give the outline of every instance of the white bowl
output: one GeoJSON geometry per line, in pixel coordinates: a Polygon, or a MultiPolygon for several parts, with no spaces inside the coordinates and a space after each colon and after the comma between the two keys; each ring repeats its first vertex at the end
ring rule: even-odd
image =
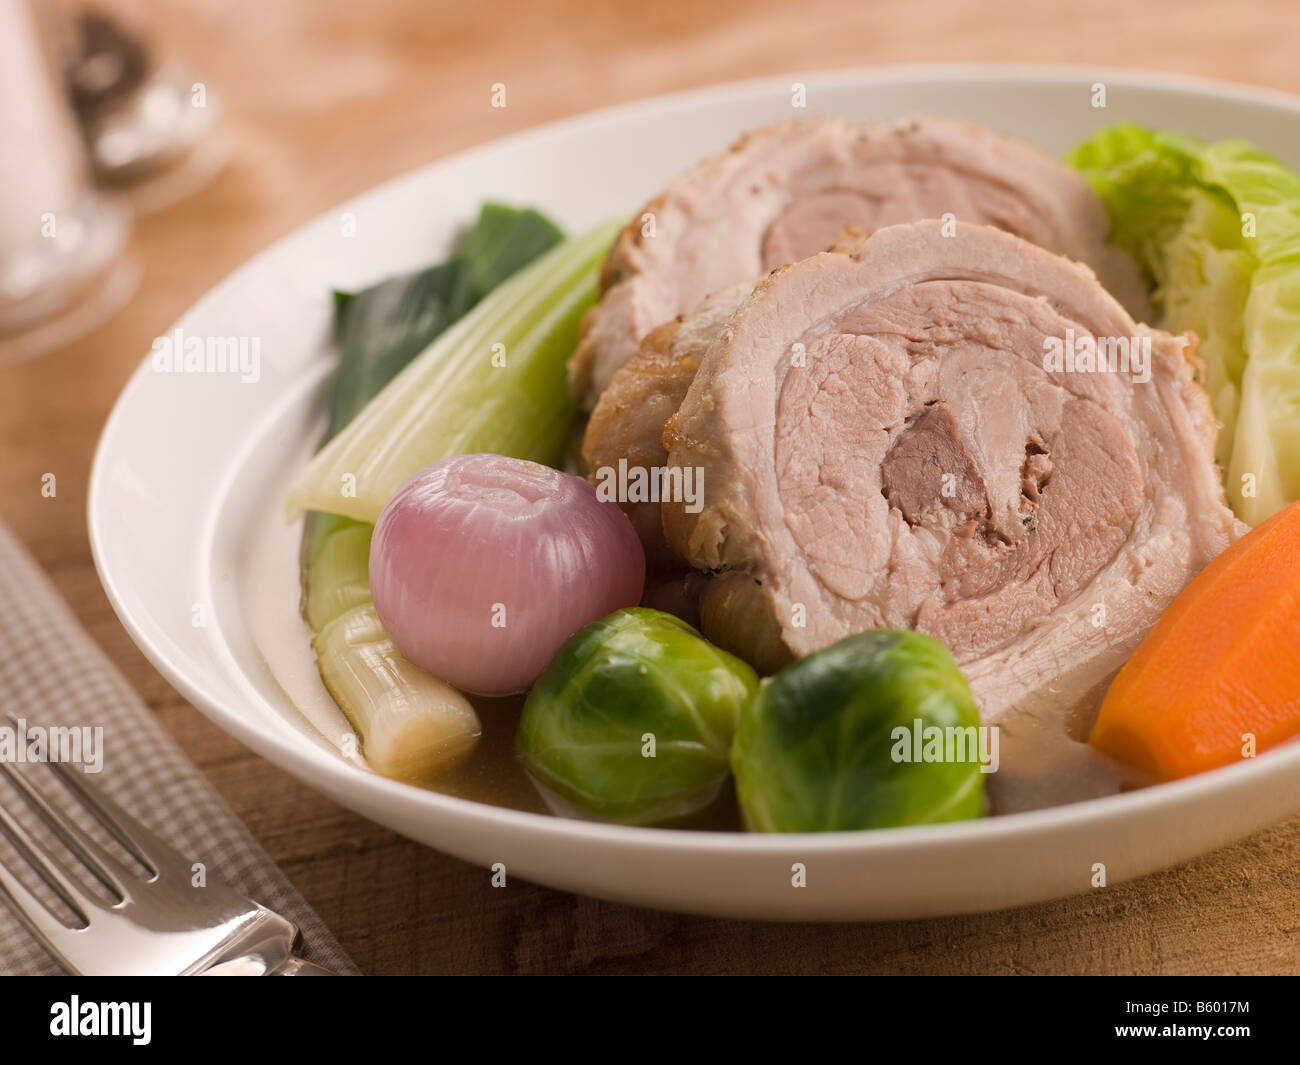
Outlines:
{"type": "MultiPolygon", "coordinates": [[[[877,919],[987,910],[1088,891],[1100,862],[1110,883],[1142,875],[1230,842],[1300,809],[1300,745],[1288,745],[1241,764],[1162,786],[1061,807],[956,824],[828,834],[775,836],[607,826],[489,806],[386,780],[344,760],[304,719],[274,681],[248,632],[247,586],[236,577],[268,514],[280,512],[283,487],[319,432],[329,355],[330,288],[355,286],[435,260],[486,199],[539,206],[572,232],[612,214],[630,214],[679,168],[725,146],[742,131],[792,114],[792,85],[804,83],[809,111],[877,119],[920,113],[967,117],[1060,153],[1102,125],[1124,120],[1211,137],[1243,136],[1300,167],[1300,101],[1282,95],[1188,79],[1113,71],[1011,67],[928,67],[837,73],[759,81],[670,96],[566,120],[462,153],[380,186],[288,236],[219,285],[176,323],[187,335],[259,337],[262,357],[260,380],[156,372],[146,359],[124,391],[106,425],[94,463],[89,499],[90,537],[99,573],[119,617],[147,657],[203,713],[256,752],[363,816],[485,868],[502,861],[509,875],[618,901],[707,914],[784,919],[877,919]],[[1106,108],[1093,107],[1095,84],[1106,85],[1106,108]],[[806,887],[793,887],[794,863],[804,863],[806,887]],[[344,236],[346,214],[356,235],[344,236]]],[[[292,587],[292,557],[284,557],[285,587],[292,587]]]]}

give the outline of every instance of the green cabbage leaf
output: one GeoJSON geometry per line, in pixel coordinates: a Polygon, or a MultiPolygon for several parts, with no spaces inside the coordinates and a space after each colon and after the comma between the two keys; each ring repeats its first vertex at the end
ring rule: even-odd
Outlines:
{"type": "Polygon", "coordinates": [[[1201,378],[1222,424],[1217,449],[1229,501],[1237,515],[1254,526],[1300,496],[1300,175],[1243,140],[1208,143],[1189,137],[1123,124],[1099,132],[1072,152],[1069,159],[1103,198],[1112,219],[1112,239],[1137,259],[1151,284],[1157,326],[1172,332],[1193,331],[1200,339],[1201,378]]]}

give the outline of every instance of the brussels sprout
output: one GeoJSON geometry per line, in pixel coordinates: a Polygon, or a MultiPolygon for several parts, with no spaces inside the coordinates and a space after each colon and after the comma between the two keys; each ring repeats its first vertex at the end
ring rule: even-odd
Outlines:
{"type": "Polygon", "coordinates": [[[649,824],[682,817],[710,805],[729,777],[729,750],[740,712],[757,691],[758,677],[750,666],[704,640],[696,630],[672,615],[640,607],[620,610],[578,632],[563,647],[535,685],[525,703],[516,742],[520,759],[558,812],[630,824],[649,824]]]}
{"type": "Polygon", "coordinates": [[[750,830],[786,832],[849,830],[966,819],[981,816],[983,783],[977,744],[979,717],[970,689],[947,649],[936,640],[914,632],[880,629],[850,636],[782,670],[767,682],[742,715],[731,755],[742,812],[750,830]],[[964,755],[961,760],[943,760],[945,752],[929,743],[937,736],[958,740],[947,753],[964,755]],[[922,737],[930,745],[917,752],[922,737]]]}

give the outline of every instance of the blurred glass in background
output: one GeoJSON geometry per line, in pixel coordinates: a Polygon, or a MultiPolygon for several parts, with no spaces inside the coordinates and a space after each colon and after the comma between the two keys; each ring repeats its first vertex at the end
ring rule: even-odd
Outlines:
{"type": "Polygon", "coordinates": [[[174,64],[158,60],[146,42],[105,16],[49,0],[0,0],[0,363],[26,359],[63,346],[100,324],[131,297],[138,274],[127,252],[132,213],[159,209],[193,192],[218,170],[225,158],[211,131],[218,103],[211,91],[174,64]]]}

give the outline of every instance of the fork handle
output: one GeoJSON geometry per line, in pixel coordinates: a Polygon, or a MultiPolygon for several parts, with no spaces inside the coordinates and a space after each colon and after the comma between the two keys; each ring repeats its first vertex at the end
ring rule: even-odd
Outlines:
{"type": "Polygon", "coordinates": [[[338,974],[295,953],[293,949],[299,938],[296,927],[282,917],[264,907],[254,905],[243,926],[224,942],[217,955],[219,960],[202,969],[203,975],[243,976],[286,975],[319,976],[334,976],[338,974]]]}
{"type": "Polygon", "coordinates": [[[275,955],[268,957],[266,953],[259,952],[231,957],[202,970],[202,975],[213,976],[264,976],[277,975],[300,976],[337,976],[335,972],[292,953],[280,953],[278,962],[275,955]]]}
{"type": "Polygon", "coordinates": [[[267,975],[294,976],[337,976],[338,974],[324,967],[292,954],[277,968],[267,973],[267,975]]]}

